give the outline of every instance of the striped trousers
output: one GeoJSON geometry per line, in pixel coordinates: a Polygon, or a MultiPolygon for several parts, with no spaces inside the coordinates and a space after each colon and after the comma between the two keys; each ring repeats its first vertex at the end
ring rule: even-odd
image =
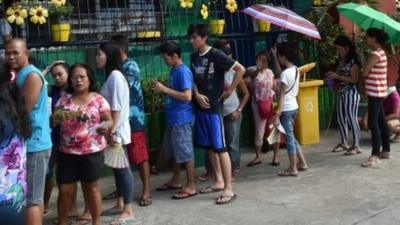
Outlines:
{"type": "Polygon", "coordinates": [[[337,98],[336,108],[337,114],[337,119],[339,126],[341,141],[342,144],[348,144],[348,133],[350,128],[352,132],[353,147],[359,147],[360,137],[360,128],[358,122],[358,111],[360,96],[356,88],[352,88],[352,89],[344,91],[343,93],[338,93],[337,98]]]}

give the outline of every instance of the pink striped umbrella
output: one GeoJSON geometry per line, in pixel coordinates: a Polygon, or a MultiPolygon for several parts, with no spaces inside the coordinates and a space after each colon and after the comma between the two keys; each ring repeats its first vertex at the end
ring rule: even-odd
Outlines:
{"type": "Polygon", "coordinates": [[[299,33],[305,34],[307,36],[320,40],[321,38],[319,33],[315,25],[311,22],[300,16],[292,11],[285,8],[274,6],[258,4],[245,8],[242,12],[254,18],[268,22],[269,22],[284,29],[295,31],[299,33]]]}

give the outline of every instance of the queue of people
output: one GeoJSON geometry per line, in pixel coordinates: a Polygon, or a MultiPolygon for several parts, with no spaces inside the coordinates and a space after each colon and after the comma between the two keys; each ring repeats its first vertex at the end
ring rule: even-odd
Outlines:
{"type": "MultiPolygon", "coordinates": [[[[94,71],[87,64],[79,63],[70,66],[59,60],[42,72],[29,62],[29,54],[26,42],[17,38],[9,40],[5,46],[6,61],[0,63],[0,118],[1,140],[0,163],[0,190],[14,195],[0,195],[0,215],[7,215],[11,224],[42,224],[43,216],[50,212],[49,201],[53,186],[53,173],[55,168],[58,188],[57,215],[56,223],[64,225],[72,215],[76,221],[96,225],[101,224],[101,216],[114,216],[111,225],[128,224],[135,219],[133,203],[134,180],[129,164],[138,164],[143,188],[139,204],[144,207],[153,204],[150,188],[150,167],[144,127],[144,100],[140,84],[140,72],[137,63],[128,57],[129,40],[124,35],[116,35],[108,42],[99,45],[96,54],[96,67],[105,72],[105,83],[99,89],[94,71]],[[103,153],[120,149],[120,156],[129,163],[118,166],[112,166],[117,191],[108,194],[103,199],[116,199],[115,207],[103,209],[101,192],[98,182],[103,172],[105,158],[112,154],[103,153]],[[77,181],[81,183],[85,205],[85,211],[79,215],[76,208],[77,181]],[[54,85],[48,86],[45,76],[49,72],[54,79],[54,85]],[[49,107],[48,95],[52,100],[49,107]]],[[[234,189],[234,177],[240,170],[240,153],[239,140],[243,109],[250,100],[255,124],[255,157],[247,166],[256,166],[262,163],[261,149],[265,138],[273,127],[284,135],[289,162],[288,168],[282,170],[276,175],[294,177],[309,168],[309,164],[294,134],[294,122],[299,106],[296,99],[299,91],[300,71],[294,63],[299,56],[298,47],[290,43],[282,43],[272,48],[270,52],[264,51],[256,54],[256,66],[246,69],[232,57],[232,50],[227,40],[219,40],[213,48],[208,44],[209,26],[204,24],[192,24],[188,30],[188,36],[194,51],[191,55],[189,65],[185,65],[181,56],[181,49],[176,42],[165,42],[160,47],[160,53],[166,65],[171,67],[168,84],[153,80],[153,91],[165,95],[166,126],[163,144],[166,159],[173,161],[172,177],[155,190],[162,191],[176,189],[173,199],[180,200],[207,193],[220,192],[215,204],[229,204],[238,197],[234,189]],[[206,150],[206,172],[199,180],[215,179],[212,185],[197,190],[195,176],[194,145],[206,150]],[[185,165],[186,183],[182,185],[180,177],[181,165],[185,165]],[[270,61],[275,63],[275,72],[269,68],[270,61]]],[[[338,99],[336,108],[341,141],[333,148],[333,152],[345,151],[345,155],[355,155],[363,153],[360,147],[360,129],[357,118],[360,95],[358,84],[363,80],[365,92],[368,97],[368,127],[371,131],[372,143],[372,154],[361,166],[370,167],[377,165],[381,159],[390,159],[390,133],[394,135],[392,142],[400,141],[400,97],[398,91],[387,84],[388,58],[383,48],[387,37],[383,31],[373,28],[366,30],[365,44],[373,51],[366,62],[361,62],[354,45],[348,37],[340,36],[334,42],[339,58],[337,70],[327,72],[327,79],[334,80],[339,84],[337,90],[338,99]],[[353,144],[349,145],[347,128],[351,128],[353,144]]],[[[278,143],[274,143],[273,166],[279,166],[278,143]]],[[[398,60],[396,53],[392,60],[398,60]]]]}

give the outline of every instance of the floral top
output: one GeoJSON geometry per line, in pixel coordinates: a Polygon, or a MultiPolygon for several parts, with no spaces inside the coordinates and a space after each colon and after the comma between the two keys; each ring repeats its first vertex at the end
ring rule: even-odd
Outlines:
{"type": "Polygon", "coordinates": [[[16,133],[10,120],[8,120],[4,112],[0,111],[0,184],[0,215],[4,218],[11,218],[15,219],[22,216],[21,208],[23,208],[27,191],[26,178],[26,146],[23,138],[16,133]]]}
{"type": "Polygon", "coordinates": [[[273,72],[269,69],[267,69],[257,74],[259,75],[254,78],[253,78],[251,82],[251,86],[253,94],[253,99],[256,101],[264,100],[269,98],[272,99],[275,93],[273,90],[274,80],[274,76],[273,72]]]}
{"type": "Polygon", "coordinates": [[[75,118],[67,119],[61,123],[61,144],[60,151],[66,154],[85,155],[101,151],[106,147],[106,140],[104,136],[97,133],[95,127],[101,123],[101,113],[110,111],[110,107],[105,98],[95,92],[90,102],[84,105],[77,105],[72,102],[72,97],[68,96],[62,97],[56,105],[57,109],[61,109],[74,112],[78,111],[82,114],[75,118]]]}

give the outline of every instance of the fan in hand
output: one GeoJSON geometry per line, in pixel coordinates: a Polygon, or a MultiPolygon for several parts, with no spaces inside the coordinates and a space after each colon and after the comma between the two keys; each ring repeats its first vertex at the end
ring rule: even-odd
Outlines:
{"type": "Polygon", "coordinates": [[[117,145],[110,145],[105,149],[104,154],[104,164],[112,168],[118,169],[125,168],[129,167],[129,163],[126,156],[125,151],[121,144],[121,140],[118,136],[116,139],[118,143],[117,145]]]}

